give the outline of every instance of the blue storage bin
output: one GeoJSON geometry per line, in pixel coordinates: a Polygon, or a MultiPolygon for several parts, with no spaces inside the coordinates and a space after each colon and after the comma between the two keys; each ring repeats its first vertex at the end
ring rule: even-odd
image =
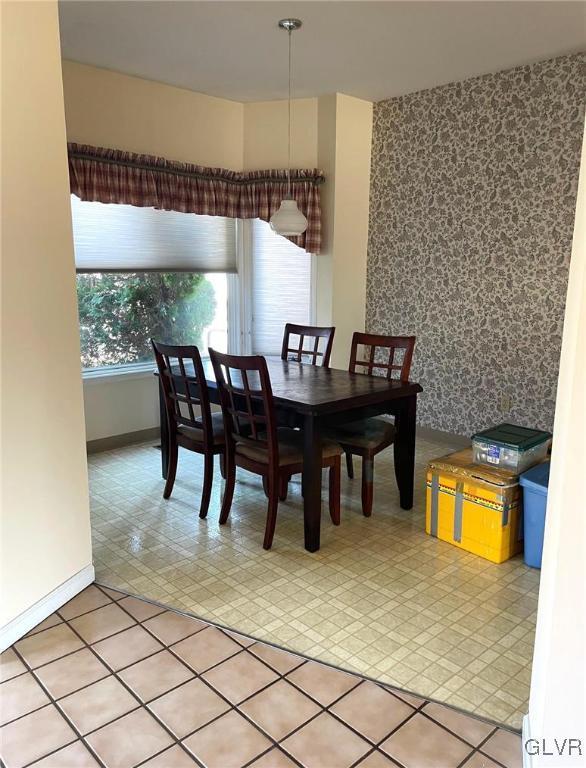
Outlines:
{"type": "Polygon", "coordinates": [[[532,468],[521,475],[519,481],[523,489],[524,523],[524,558],[527,565],[537,568],[541,568],[545,521],[550,464],[548,460],[532,468]]]}

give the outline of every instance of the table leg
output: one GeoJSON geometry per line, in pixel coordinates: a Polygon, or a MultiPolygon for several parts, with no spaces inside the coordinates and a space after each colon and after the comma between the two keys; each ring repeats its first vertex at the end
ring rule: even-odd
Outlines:
{"type": "Polygon", "coordinates": [[[414,471],[415,465],[416,406],[416,395],[403,399],[396,415],[397,432],[394,444],[394,462],[395,474],[400,495],[400,505],[402,509],[408,510],[412,508],[413,504],[414,471]]]}
{"type": "Polygon", "coordinates": [[[303,486],[305,550],[311,552],[319,551],[320,546],[321,491],[322,466],[322,445],[319,422],[312,414],[307,414],[304,419],[303,433],[304,437],[303,468],[302,482],[303,486]]]}
{"type": "Polygon", "coordinates": [[[165,402],[163,390],[159,381],[159,400],[160,422],[160,438],[161,460],[161,465],[162,475],[165,480],[167,478],[169,461],[169,453],[168,449],[169,445],[168,427],[165,402]]]}

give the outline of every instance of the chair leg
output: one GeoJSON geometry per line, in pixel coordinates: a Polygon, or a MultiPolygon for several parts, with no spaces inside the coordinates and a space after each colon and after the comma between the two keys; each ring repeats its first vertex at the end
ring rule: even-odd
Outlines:
{"type": "Polygon", "coordinates": [[[269,480],[267,481],[269,493],[269,498],[267,512],[267,519],[263,544],[263,548],[267,550],[271,548],[275,530],[278,505],[279,501],[279,484],[276,478],[272,482],[269,480]]]}
{"type": "Polygon", "coordinates": [[[352,453],[348,451],[345,451],[346,462],[347,474],[350,479],[354,479],[354,475],[353,460],[352,453]]]}
{"type": "Polygon", "coordinates": [[[235,483],[236,469],[234,461],[226,457],[226,480],[219,521],[221,525],[226,523],[230,512],[233,496],[235,483]]]}
{"type": "Polygon", "coordinates": [[[262,480],[263,490],[266,497],[268,499],[270,498],[269,491],[269,484],[267,476],[263,475],[262,480]]]}
{"type": "Polygon", "coordinates": [[[372,458],[363,457],[362,462],[362,506],[363,516],[370,517],[372,512],[373,498],[373,483],[374,461],[372,458]]]}
{"type": "Polygon", "coordinates": [[[204,453],[204,474],[202,494],[200,508],[199,516],[201,519],[205,519],[207,515],[210,501],[213,481],[214,457],[212,453],[204,453]]]}
{"type": "Polygon", "coordinates": [[[219,456],[220,470],[221,476],[225,481],[226,477],[226,462],[225,453],[220,453],[219,456]]]}
{"type": "Polygon", "coordinates": [[[333,466],[329,470],[329,508],[331,519],[334,525],[340,525],[340,509],[341,503],[340,499],[341,475],[341,464],[340,457],[337,457],[333,466]]]}
{"type": "Polygon", "coordinates": [[[288,486],[290,478],[283,475],[279,480],[279,501],[286,501],[288,493],[288,486]]]}
{"type": "Polygon", "coordinates": [[[174,441],[170,441],[168,455],[168,464],[167,477],[163,495],[163,499],[168,499],[171,495],[176,476],[178,460],[178,445],[174,441]]]}

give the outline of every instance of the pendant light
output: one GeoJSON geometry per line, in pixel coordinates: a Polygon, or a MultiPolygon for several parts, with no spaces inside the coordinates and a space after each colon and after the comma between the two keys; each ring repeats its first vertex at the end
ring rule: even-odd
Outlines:
{"type": "Polygon", "coordinates": [[[292,32],[300,28],[303,23],[298,19],[289,18],[278,21],[278,26],[288,32],[288,151],[287,184],[287,197],[282,200],[279,208],[270,219],[270,226],[276,233],[286,236],[297,236],[303,234],[307,228],[308,222],[306,218],[298,208],[296,200],[292,197],[291,186],[291,87],[292,79],[291,72],[292,68],[291,41],[292,32]]]}

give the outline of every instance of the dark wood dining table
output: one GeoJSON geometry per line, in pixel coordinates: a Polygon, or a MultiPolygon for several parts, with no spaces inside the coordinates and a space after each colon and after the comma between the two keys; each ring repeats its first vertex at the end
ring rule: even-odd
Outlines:
{"type": "MultiPolygon", "coordinates": [[[[322,472],[321,465],[321,442],[324,428],[367,417],[388,414],[394,415],[396,430],[394,449],[394,469],[400,497],[400,506],[407,510],[413,507],[413,499],[417,394],[423,390],[418,383],[391,380],[381,377],[350,373],[347,371],[266,357],[276,407],[289,422],[298,424],[303,434],[303,465],[302,488],[303,492],[305,549],[315,553],[320,547],[321,491],[322,472]]],[[[159,386],[161,415],[161,444],[163,477],[167,476],[168,456],[168,430],[163,397],[159,386]]],[[[210,360],[204,360],[204,367],[211,403],[219,403],[217,384],[210,360]]]]}

